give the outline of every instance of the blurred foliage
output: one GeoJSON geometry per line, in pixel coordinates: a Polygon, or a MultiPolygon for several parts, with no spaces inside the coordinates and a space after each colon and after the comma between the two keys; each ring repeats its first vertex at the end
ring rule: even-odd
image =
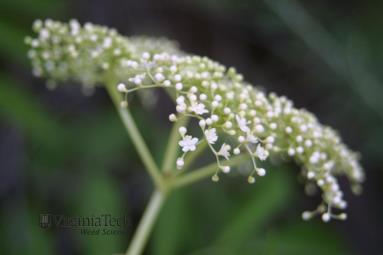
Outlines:
{"type": "MultiPolygon", "coordinates": [[[[59,88],[58,92],[44,91],[40,80],[30,78],[23,38],[29,34],[32,21],[37,18],[68,18],[69,2],[62,0],[1,0],[0,5],[0,66],[0,102],[1,130],[10,136],[4,127],[15,129],[22,138],[17,158],[23,168],[19,172],[1,167],[10,184],[1,188],[0,235],[0,254],[110,254],[124,251],[151,188],[137,156],[111,104],[102,92],[97,89],[95,97],[85,100],[76,98],[79,88],[59,88]],[[80,215],[107,213],[114,215],[127,215],[131,221],[127,234],[110,236],[84,236],[74,231],[44,230],[37,224],[41,213],[80,215]],[[97,105],[91,109],[85,105],[97,105]]],[[[361,148],[367,166],[376,167],[381,160],[381,143],[383,139],[381,128],[383,103],[380,99],[382,92],[380,67],[383,59],[383,36],[380,32],[382,3],[369,4],[353,3],[360,12],[355,21],[338,19],[338,10],[323,3],[311,4],[301,1],[302,8],[294,1],[221,1],[197,1],[184,8],[197,8],[197,14],[202,16],[205,12],[214,20],[220,20],[220,14],[232,14],[222,22],[226,29],[227,22],[243,26],[251,45],[258,43],[288,68],[290,78],[313,88],[289,88],[299,93],[312,91],[305,96],[327,120],[364,139],[348,139],[361,148]],[[295,11],[306,11],[314,14],[308,19],[320,25],[316,20],[326,20],[319,32],[304,30],[304,22],[293,22],[292,16],[299,17],[295,11]],[[323,32],[328,43],[317,42],[315,38],[323,39],[323,32]],[[260,33],[260,39],[250,33],[260,33]],[[274,38],[272,42],[266,40],[261,38],[274,38]],[[349,124],[355,118],[355,123],[349,124]]],[[[299,204],[302,187],[297,186],[294,168],[269,166],[271,174],[263,178],[254,186],[247,185],[242,178],[225,178],[218,186],[207,181],[180,190],[171,196],[164,207],[151,239],[148,254],[160,255],[187,254],[193,255],[214,254],[351,254],[349,246],[333,225],[324,225],[318,221],[302,222],[298,215],[305,207],[299,204]]],[[[153,115],[140,107],[135,107],[134,115],[158,162],[163,154],[169,127],[157,121],[158,108],[153,115]]],[[[262,71],[271,77],[284,77],[275,73],[277,64],[267,60],[262,71]]],[[[14,160],[5,150],[5,159],[14,160]]]]}

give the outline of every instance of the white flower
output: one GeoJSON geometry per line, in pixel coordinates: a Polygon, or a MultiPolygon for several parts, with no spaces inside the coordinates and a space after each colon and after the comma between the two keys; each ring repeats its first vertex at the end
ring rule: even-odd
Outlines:
{"type": "Polygon", "coordinates": [[[220,156],[224,157],[227,161],[229,158],[230,154],[229,150],[231,149],[231,146],[224,143],[223,143],[220,149],[217,154],[220,156]]]}
{"type": "Polygon", "coordinates": [[[205,105],[201,103],[197,103],[199,104],[193,102],[189,109],[193,112],[194,112],[198,115],[201,115],[208,112],[209,111],[205,109],[205,105]]]}
{"type": "Polygon", "coordinates": [[[254,135],[249,132],[247,134],[246,140],[251,143],[255,143],[254,144],[258,142],[258,140],[254,135]]]}
{"type": "Polygon", "coordinates": [[[182,140],[179,141],[179,145],[183,148],[182,149],[183,152],[194,151],[196,150],[196,146],[198,142],[198,138],[193,137],[189,135],[185,135],[182,140]]]}
{"type": "Polygon", "coordinates": [[[217,141],[218,137],[216,133],[216,129],[214,128],[210,128],[212,129],[208,129],[204,131],[205,135],[206,138],[209,144],[213,144],[217,141]]]}
{"type": "Polygon", "coordinates": [[[238,115],[236,115],[236,120],[240,129],[244,132],[249,132],[250,130],[247,125],[247,120],[244,118],[242,118],[238,115]]]}
{"type": "Polygon", "coordinates": [[[261,145],[258,144],[257,148],[256,149],[255,155],[261,160],[263,161],[263,160],[267,159],[268,155],[269,155],[268,151],[264,149],[261,145]]]}

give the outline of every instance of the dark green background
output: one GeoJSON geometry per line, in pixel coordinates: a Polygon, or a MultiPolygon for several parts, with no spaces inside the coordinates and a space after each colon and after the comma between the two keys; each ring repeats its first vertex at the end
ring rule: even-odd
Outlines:
{"type": "MultiPolygon", "coordinates": [[[[83,97],[80,87],[70,83],[51,91],[46,89],[44,81],[32,77],[23,40],[26,35],[31,35],[31,24],[35,18],[49,18],[67,21],[72,18],[110,26],[127,35],[143,34],[168,37],[179,41],[184,50],[201,55],[206,55],[227,65],[234,65],[253,84],[262,84],[266,90],[286,95],[294,101],[298,107],[304,107],[315,113],[322,122],[336,128],[350,147],[361,152],[363,165],[367,173],[363,196],[356,197],[351,194],[346,180],[340,180],[349,204],[347,221],[326,224],[317,219],[307,222],[300,220],[302,210],[314,208],[320,200],[319,196],[307,197],[297,176],[299,168],[292,164],[269,166],[269,174],[255,185],[248,185],[243,178],[225,178],[217,185],[208,180],[178,191],[171,196],[160,216],[146,253],[156,255],[201,254],[383,254],[382,183],[383,57],[382,15],[383,1],[290,1],[286,0],[262,1],[179,1],[175,0],[159,1],[151,0],[131,1],[0,0],[0,254],[104,254],[123,253],[153,187],[104,90],[98,89],[93,97],[83,97]],[[105,213],[129,216],[129,223],[126,234],[110,236],[83,236],[71,229],[41,229],[38,216],[43,213],[74,215],[87,215],[105,213]]],[[[157,107],[149,109],[140,103],[136,96],[131,103],[134,116],[156,158],[161,158],[169,128],[167,117],[173,106],[164,94],[159,93],[157,107]]]]}

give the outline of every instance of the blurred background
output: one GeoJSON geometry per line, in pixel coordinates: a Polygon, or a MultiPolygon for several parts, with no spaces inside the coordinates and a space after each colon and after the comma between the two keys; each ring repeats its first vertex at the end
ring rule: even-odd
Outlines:
{"type": "MultiPolygon", "coordinates": [[[[189,52],[210,57],[226,65],[234,66],[252,83],[292,98],[297,107],[303,107],[315,113],[322,122],[338,129],[346,143],[353,149],[361,152],[363,165],[368,173],[362,196],[352,195],[345,180],[340,181],[349,204],[347,221],[324,224],[318,218],[304,223],[299,216],[304,209],[314,209],[320,200],[319,196],[307,197],[297,177],[299,169],[293,163],[270,167],[270,174],[254,185],[248,185],[243,178],[223,178],[217,186],[206,180],[178,191],[170,197],[162,211],[145,253],[155,255],[256,254],[383,254],[383,179],[381,145],[383,141],[383,64],[382,1],[361,1],[229,0],[189,1],[169,0],[111,1],[93,0],[0,0],[0,254],[114,254],[124,252],[151,192],[152,185],[105,91],[97,89],[92,97],[83,96],[80,86],[70,83],[53,90],[47,89],[43,80],[32,77],[23,42],[25,36],[31,35],[31,23],[37,18],[49,18],[67,21],[71,18],[114,27],[124,35],[141,35],[164,36],[179,41],[182,49],[189,52]],[[46,213],[72,216],[101,214],[126,215],[129,223],[123,234],[105,236],[85,236],[72,229],[44,229],[40,227],[39,216],[46,213]]],[[[172,103],[160,93],[161,107],[149,109],[140,106],[138,99],[132,105],[132,111],[156,159],[160,161],[169,128],[167,116],[172,110],[172,103]]]]}

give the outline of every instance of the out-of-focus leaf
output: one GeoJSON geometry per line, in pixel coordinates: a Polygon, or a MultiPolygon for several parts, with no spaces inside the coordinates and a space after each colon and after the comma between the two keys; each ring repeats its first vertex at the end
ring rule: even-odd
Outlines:
{"type": "Polygon", "coordinates": [[[0,115],[7,120],[14,122],[33,139],[42,143],[48,143],[53,144],[57,139],[57,132],[62,136],[66,134],[59,124],[53,121],[53,117],[50,114],[38,100],[35,96],[30,93],[24,88],[19,87],[15,81],[5,75],[0,73],[0,115]]]}
{"type": "Polygon", "coordinates": [[[302,255],[310,254],[313,255],[321,255],[323,254],[334,255],[351,254],[345,247],[339,235],[329,226],[325,225],[321,222],[319,224],[315,222],[304,222],[296,222],[285,227],[275,230],[268,235],[266,244],[267,250],[267,254],[302,255]]]}
{"type": "Polygon", "coordinates": [[[218,244],[223,244],[228,247],[230,247],[230,253],[227,249],[226,254],[233,254],[240,250],[241,245],[248,240],[251,235],[262,230],[262,227],[268,223],[274,216],[288,204],[291,197],[292,187],[286,172],[276,168],[269,172],[270,174],[262,178],[258,178],[259,182],[253,187],[254,191],[243,201],[242,205],[233,215],[231,220],[226,224],[217,240],[218,244]]]}
{"type": "MultiPolygon", "coordinates": [[[[101,171],[96,171],[91,175],[86,175],[77,198],[78,205],[76,210],[80,216],[93,216],[91,215],[99,216],[103,214],[109,214],[113,217],[125,217],[122,206],[122,199],[119,194],[120,194],[116,188],[116,184],[112,181],[111,177],[101,171]]],[[[85,235],[78,232],[78,238],[81,242],[84,250],[84,254],[112,254],[125,250],[123,241],[125,240],[126,233],[121,234],[103,235],[104,229],[111,230],[115,230],[120,228],[108,227],[100,227],[100,233],[97,235],[85,235]]]]}
{"type": "Polygon", "coordinates": [[[100,166],[109,166],[122,158],[128,159],[136,156],[134,147],[131,146],[131,141],[126,132],[116,112],[111,110],[109,111],[103,111],[77,122],[73,128],[75,130],[74,135],[77,142],[77,149],[79,153],[82,153],[82,161],[87,164],[91,163],[97,165],[102,172],[106,169],[100,169],[100,166]]]}
{"type": "Polygon", "coordinates": [[[16,206],[10,207],[5,210],[1,213],[0,224],[1,224],[0,233],[1,240],[0,242],[1,246],[0,250],[2,254],[37,254],[46,255],[53,254],[53,245],[51,236],[49,231],[40,227],[39,222],[39,215],[34,208],[26,208],[23,203],[18,203],[16,206]]]}
{"type": "Polygon", "coordinates": [[[13,13],[17,13],[21,15],[40,16],[45,18],[47,14],[52,15],[57,15],[58,13],[62,13],[62,11],[65,7],[66,3],[65,1],[57,0],[51,1],[53,0],[32,0],[34,1],[26,0],[2,0],[0,3],[0,9],[5,11],[6,10],[13,13]]]}
{"type": "Polygon", "coordinates": [[[5,21],[0,17],[0,53],[10,59],[16,60],[20,62],[26,62],[27,60],[26,51],[27,53],[27,48],[24,42],[24,37],[29,34],[28,30],[24,30],[16,26],[16,24],[5,21]]]}
{"type": "Polygon", "coordinates": [[[169,199],[166,203],[160,215],[157,223],[155,229],[153,236],[153,244],[151,248],[153,255],[173,255],[180,254],[176,251],[182,246],[188,235],[188,226],[191,222],[192,218],[189,217],[189,215],[186,192],[185,190],[181,190],[171,195],[169,199]]]}

